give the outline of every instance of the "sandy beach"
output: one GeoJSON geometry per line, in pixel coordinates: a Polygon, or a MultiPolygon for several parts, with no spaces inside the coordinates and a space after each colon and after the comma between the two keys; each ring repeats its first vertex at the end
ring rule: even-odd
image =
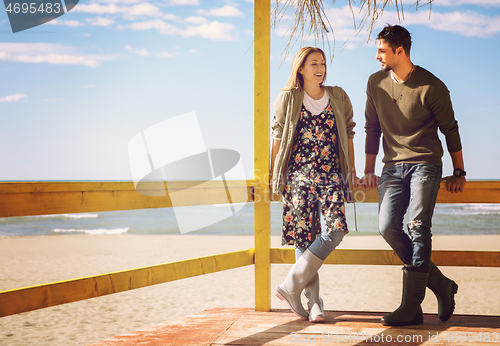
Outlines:
{"type": "MultiPolygon", "coordinates": [[[[223,307],[254,307],[254,266],[249,266],[222,272],[177,281],[126,292],[7,317],[0,318],[0,345],[87,345],[100,340],[212,308],[223,307]]],[[[69,235],[65,236],[8,237],[0,238],[0,260],[2,264],[0,290],[4,290],[140,267],[253,247],[253,237],[249,236],[139,235],[101,236],[69,235]]],[[[401,271],[399,266],[343,266],[325,265],[320,270],[322,296],[327,310],[391,311],[399,305],[401,294],[401,271]]],[[[500,315],[500,268],[441,267],[443,272],[459,284],[455,314],[469,314],[500,315]]],[[[458,236],[433,236],[433,249],[452,250],[500,250],[500,235],[458,236]]],[[[339,248],[389,249],[380,236],[364,236],[348,235],[339,248]]],[[[280,283],[291,265],[272,265],[272,290],[280,283]]],[[[437,303],[429,289],[423,304],[424,313],[437,313],[437,303]]],[[[271,308],[287,308],[286,304],[272,296],[271,308]]],[[[272,237],[272,247],[280,247],[280,237],[272,237]]]]}

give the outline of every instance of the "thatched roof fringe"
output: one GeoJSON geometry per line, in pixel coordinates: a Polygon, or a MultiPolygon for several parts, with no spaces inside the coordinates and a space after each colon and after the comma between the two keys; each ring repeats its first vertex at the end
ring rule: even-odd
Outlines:
{"type": "MultiPolygon", "coordinates": [[[[275,6],[272,12],[272,25],[275,27],[290,18],[294,21],[285,34],[289,39],[283,50],[284,59],[287,57],[295,45],[299,42],[301,47],[313,37],[316,46],[321,41],[324,48],[325,40],[332,59],[334,54],[331,49],[328,34],[335,33],[326,14],[324,8],[323,0],[276,0],[275,6]],[[293,15],[288,14],[293,11],[293,15]]],[[[359,11],[361,20],[356,24],[356,16],[353,4],[356,5],[356,0],[347,0],[349,8],[352,14],[354,29],[353,34],[342,44],[342,50],[346,47],[347,43],[354,37],[358,36],[361,31],[366,28],[366,32],[368,33],[366,43],[370,40],[375,24],[388,6],[395,5],[398,16],[398,22],[404,21],[404,8],[403,0],[360,0],[359,11]]],[[[429,19],[431,11],[431,5],[434,0],[413,0],[413,4],[407,7],[414,7],[417,11],[421,6],[429,5],[429,19]]],[[[332,41],[335,49],[335,40],[332,41]]]]}

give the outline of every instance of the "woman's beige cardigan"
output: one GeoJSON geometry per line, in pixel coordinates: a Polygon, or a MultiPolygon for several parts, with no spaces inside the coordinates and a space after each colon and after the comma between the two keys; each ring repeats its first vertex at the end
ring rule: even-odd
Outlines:
{"type": "MultiPolygon", "coordinates": [[[[286,184],[286,178],[289,160],[293,143],[295,130],[300,117],[304,94],[303,89],[295,88],[280,93],[273,106],[275,113],[272,129],[273,131],[272,135],[273,139],[281,140],[281,144],[274,163],[272,187],[273,192],[281,195],[286,184]]],[[[339,158],[342,176],[351,194],[350,198],[346,197],[348,201],[352,200],[352,189],[348,178],[351,171],[348,149],[348,138],[353,138],[354,134],[353,109],[349,98],[345,91],[339,87],[326,86],[325,89],[329,94],[330,102],[335,118],[338,132],[339,158]]]]}

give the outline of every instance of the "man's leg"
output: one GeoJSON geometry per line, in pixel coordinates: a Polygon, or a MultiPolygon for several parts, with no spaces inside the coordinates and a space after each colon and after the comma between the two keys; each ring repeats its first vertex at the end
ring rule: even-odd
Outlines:
{"type": "Polygon", "coordinates": [[[410,184],[411,197],[408,211],[409,215],[408,230],[412,239],[413,252],[412,255],[411,265],[419,267],[429,267],[432,246],[431,237],[432,218],[435,206],[437,195],[439,189],[442,170],[442,166],[436,165],[419,164],[413,166],[408,173],[411,177],[410,184]]]}
{"type": "Polygon", "coordinates": [[[409,236],[404,232],[403,225],[403,221],[410,198],[410,189],[409,182],[404,180],[402,164],[395,166],[384,168],[378,188],[379,200],[379,232],[386,241],[405,264],[411,264],[413,251],[412,242],[409,236]]]}
{"type": "MultiPolygon", "coordinates": [[[[423,316],[421,304],[425,296],[425,291],[428,280],[428,267],[419,267],[412,265],[414,263],[413,256],[415,247],[413,233],[411,239],[402,228],[403,217],[408,205],[408,200],[416,211],[415,196],[412,183],[413,179],[412,173],[416,170],[416,165],[408,164],[401,164],[384,170],[379,186],[379,231],[405,264],[403,268],[403,286],[401,304],[396,310],[380,319],[382,324],[388,326],[402,326],[423,323],[423,316]]],[[[423,242],[425,237],[420,237],[419,241],[423,242]]],[[[419,246],[421,253],[425,246],[419,246]]],[[[429,228],[429,239],[430,237],[430,226],[429,228]]]]}
{"type": "Polygon", "coordinates": [[[454,296],[458,289],[458,285],[452,280],[443,275],[441,272],[430,259],[432,245],[431,244],[431,221],[435,206],[435,202],[439,188],[442,171],[442,166],[424,165],[417,166],[412,175],[411,185],[413,197],[409,207],[410,219],[408,226],[409,231],[413,238],[413,265],[420,266],[429,266],[429,274],[427,287],[431,289],[435,295],[438,301],[438,317],[444,322],[450,318],[455,308],[455,303],[454,296]]]}

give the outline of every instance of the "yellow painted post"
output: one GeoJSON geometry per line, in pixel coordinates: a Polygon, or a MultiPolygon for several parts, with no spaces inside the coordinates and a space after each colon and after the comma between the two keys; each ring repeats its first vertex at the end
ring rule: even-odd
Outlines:
{"type": "Polygon", "coordinates": [[[270,296],[271,292],[270,281],[270,198],[268,181],[269,165],[269,99],[270,77],[270,0],[255,0],[254,38],[254,174],[257,184],[254,189],[254,205],[255,269],[255,307],[257,311],[270,311],[270,296]]]}

